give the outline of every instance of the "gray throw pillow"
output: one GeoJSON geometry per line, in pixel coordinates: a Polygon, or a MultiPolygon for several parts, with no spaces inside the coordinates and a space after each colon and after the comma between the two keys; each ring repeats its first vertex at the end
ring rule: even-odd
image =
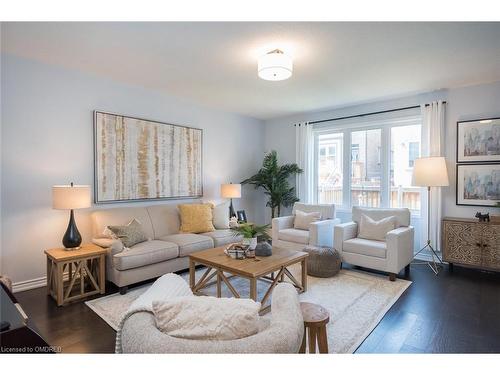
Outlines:
{"type": "Polygon", "coordinates": [[[108,226],[109,230],[113,232],[122,242],[124,246],[128,248],[134,246],[134,245],[148,240],[147,236],[143,231],[140,223],[135,219],[125,226],[108,226]]]}

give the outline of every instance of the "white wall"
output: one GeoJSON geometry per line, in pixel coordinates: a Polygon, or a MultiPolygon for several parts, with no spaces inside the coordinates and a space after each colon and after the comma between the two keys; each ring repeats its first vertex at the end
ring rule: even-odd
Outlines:
{"type": "MultiPolygon", "coordinates": [[[[237,182],[256,172],[261,162],[264,149],[264,128],[262,122],[254,119],[208,109],[171,96],[137,87],[128,86],[98,77],[3,54],[1,78],[2,112],[2,192],[2,230],[4,235],[1,244],[2,273],[8,274],[19,287],[24,281],[43,278],[45,274],[44,249],[59,246],[68,222],[68,212],[51,210],[51,185],[72,182],[93,185],[93,110],[97,109],[177,124],[203,128],[203,159],[204,193],[207,198],[219,197],[219,184],[230,181],[237,182]]],[[[263,220],[262,196],[251,187],[244,187],[242,200],[235,200],[235,206],[246,210],[249,219],[258,222],[263,220]]],[[[84,240],[90,240],[89,210],[76,211],[77,223],[84,240]]]]}
{"type": "Polygon", "coordinates": [[[295,162],[295,132],[293,124],[304,121],[311,121],[346,116],[417,105],[439,99],[447,101],[445,141],[446,145],[446,155],[450,182],[450,187],[443,189],[444,199],[444,216],[472,217],[477,210],[494,212],[495,208],[456,206],[455,172],[456,158],[456,121],[492,117],[500,117],[500,82],[493,83],[448,90],[442,90],[390,100],[386,100],[327,111],[300,114],[292,116],[265,121],[265,151],[276,150],[282,162],[295,162]]]}

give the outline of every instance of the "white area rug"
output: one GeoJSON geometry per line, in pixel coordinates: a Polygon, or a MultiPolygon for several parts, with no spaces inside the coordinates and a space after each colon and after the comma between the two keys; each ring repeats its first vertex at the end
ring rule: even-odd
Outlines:
{"type": "MultiPolygon", "coordinates": [[[[308,277],[308,290],[299,297],[301,301],[306,301],[320,304],[330,312],[330,321],[327,327],[329,349],[329,353],[353,353],[382,319],[385,314],[410,285],[410,281],[398,279],[394,282],[389,281],[387,277],[359,271],[347,270],[341,270],[339,274],[331,278],[320,278],[308,277]]],[[[85,302],[91,309],[116,330],[121,317],[126,311],[132,302],[151,285],[146,285],[131,290],[125,295],[115,294],[85,302]]],[[[234,278],[230,281],[240,293],[243,298],[249,295],[248,280],[234,278]]],[[[264,282],[258,282],[258,289],[260,299],[267,289],[268,284],[264,282]]],[[[202,291],[208,295],[215,295],[215,286],[211,285],[202,291]]],[[[222,296],[231,297],[231,293],[223,283],[222,296]]],[[[298,267],[291,267],[291,271],[300,281],[298,267]]],[[[205,270],[197,270],[197,280],[201,275],[205,270]]],[[[181,276],[187,281],[189,275],[186,273],[181,276]]],[[[270,313],[264,317],[269,318],[270,313]]]]}

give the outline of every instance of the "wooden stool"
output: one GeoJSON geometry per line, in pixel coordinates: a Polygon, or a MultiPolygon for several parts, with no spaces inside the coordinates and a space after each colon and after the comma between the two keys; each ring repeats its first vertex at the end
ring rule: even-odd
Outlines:
{"type": "Polygon", "coordinates": [[[319,353],[328,353],[328,347],[326,326],[329,321],[329,314],[327,310],[321,306],[316,304],[305,302],[300,302],[304,323],[304,335],[301,347],[300,348],[299,353],[305,353],[306,345],[306,335],[308,335],[309,353],[316,353],[316,341],[318,345],[319,353]]]}

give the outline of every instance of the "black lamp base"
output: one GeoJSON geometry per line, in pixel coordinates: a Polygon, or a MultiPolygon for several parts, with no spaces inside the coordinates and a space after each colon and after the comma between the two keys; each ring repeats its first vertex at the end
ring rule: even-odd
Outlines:
{"type": "Polygon", "coordinates": [[[75,222],[73,210],[70,210],[70,218],[68,226],[63,238],[62,243],[66,250],[75,250],[79,249],[82,241],[82,239],[75,222]]]}
{"type": "Polygon", "coordinates": [[[236,215],[233,205],[232,198],[230,199],[229,214],[229,218],[231,219],[232,217],[236,217],[236,215]]]}

